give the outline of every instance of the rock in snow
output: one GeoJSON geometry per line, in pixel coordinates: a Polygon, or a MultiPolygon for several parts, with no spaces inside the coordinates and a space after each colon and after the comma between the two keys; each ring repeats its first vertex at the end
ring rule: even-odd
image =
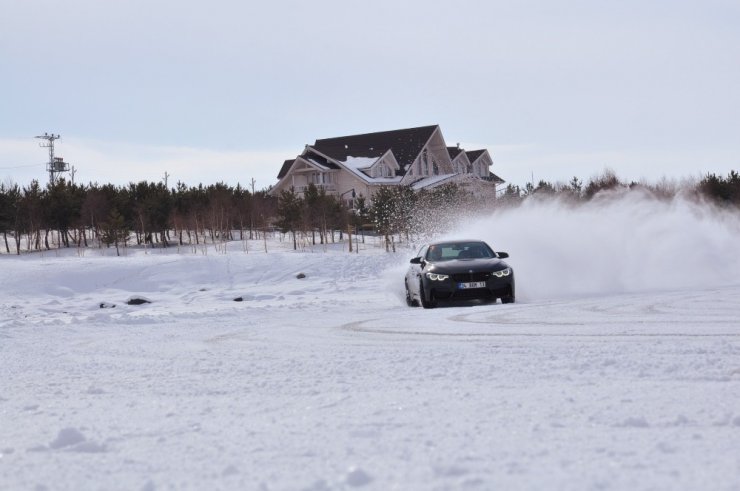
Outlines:
{"type": "Polygon", "coordinates": [[[127,301],[127,305],[140,305],[144,304],[153,303],[148,299],[143,297],[137,296],[136,297],[132,297],[127,301]]]}

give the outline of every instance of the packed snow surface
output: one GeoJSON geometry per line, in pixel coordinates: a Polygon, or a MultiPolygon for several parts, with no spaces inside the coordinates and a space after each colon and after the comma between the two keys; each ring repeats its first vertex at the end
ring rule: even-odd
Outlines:
{"type": "Polygon", "coordinates": [[[428,310],[404,305],[403,276],[414,249],[403,242],[395,254],[387,252],[371,237],[352,255],[341,244],[289,250],[290,242],[270,242],[265,254],[261,242],[233,243],[227,248],[130,250],[116,258],[113,250],[67,251],[0,257],[0,489],[257,489],[272,490],[421,489],[740,489],[740,230],[736,217],[684,202],[627,203],[621,200],[581,209],[535,203],[462,224],[452,236],[479,237],[508,253],[517,278],[517,304],[455,305],[428,310]],[[152,302],[129,306],[134,297],[152,302]]]}

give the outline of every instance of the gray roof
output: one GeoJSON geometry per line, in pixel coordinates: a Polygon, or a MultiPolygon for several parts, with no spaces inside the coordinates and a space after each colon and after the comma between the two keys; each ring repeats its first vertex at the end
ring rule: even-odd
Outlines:
{"type": "MultiPolygon", "coordinates": [[[[323,156],[315,152],[310,151],[310,148],[301,158],[315,163],[321,166],[332,169],[338,169],[339,167],[335,163],[328,160],[323,156]]],[[[284,161],[283,165],[278,175],[278,179],[280,179],[286,175],[294,163],[298,159],[293,159],[284,161]]]]}
{"type": "Polygon", "coordinates": [[[464,150],[457,146],[455,147],[447,147],[447,149],[450,159],[453,160],[464,150]]]}
{"type": "Polygon", "coordinates": [[[378,158],[391,149],[397,162],[403,169],[415,160],[438,126],[434,125],[421,127],[371,133],[316,140],[313,148],[335,160],[342,162],[347,161],[348,157],[367,157],[378,158]]]}
{"type": "Polygon", "coordinates": [[[292,166],[296,159],[292,159],[288,160],[285,160],[277,177],[279,179],[280,179],[286,175],[292,166]]]}
{"type": "Polygon", "coordinates": [[[468,158],[471,163],[475,162],[486,150],[484,149],[482,150],[466,151],[466,154],[468,158]]]}

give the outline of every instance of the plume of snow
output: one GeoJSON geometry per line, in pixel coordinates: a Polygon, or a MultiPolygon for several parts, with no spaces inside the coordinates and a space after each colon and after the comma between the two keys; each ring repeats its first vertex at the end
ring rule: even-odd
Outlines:
{"type": "Polygon", "coordinates": [[[527,200],[520,207],[499,209],[488,216],[466,221],[448,237],[480,238],[487,241],[495,250],[508,252],[511,257],[507,261],[516,271],[519,300],[543,300],[551,298],[678,289],[717,287],[740,282],[740,215],[737,211],[721,210],[710,205],[681,197],[670,200],[657,199],[644,192],[623,190],[603,193],[587,204],[575,205],[556,200],[527,200]]]}

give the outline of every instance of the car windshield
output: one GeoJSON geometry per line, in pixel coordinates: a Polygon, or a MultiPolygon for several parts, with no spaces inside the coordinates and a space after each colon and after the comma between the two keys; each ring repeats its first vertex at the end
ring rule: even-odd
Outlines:
{"type": "Polygon", "coordinates": [[[492,258],[496,257],[494,253],[487,244],[480,242],[458,242],[454,243],[450,243],[434,244],[430,245],[426,255],[426,259],[433,262],[461,259],[488,258],[492,258]]]}

